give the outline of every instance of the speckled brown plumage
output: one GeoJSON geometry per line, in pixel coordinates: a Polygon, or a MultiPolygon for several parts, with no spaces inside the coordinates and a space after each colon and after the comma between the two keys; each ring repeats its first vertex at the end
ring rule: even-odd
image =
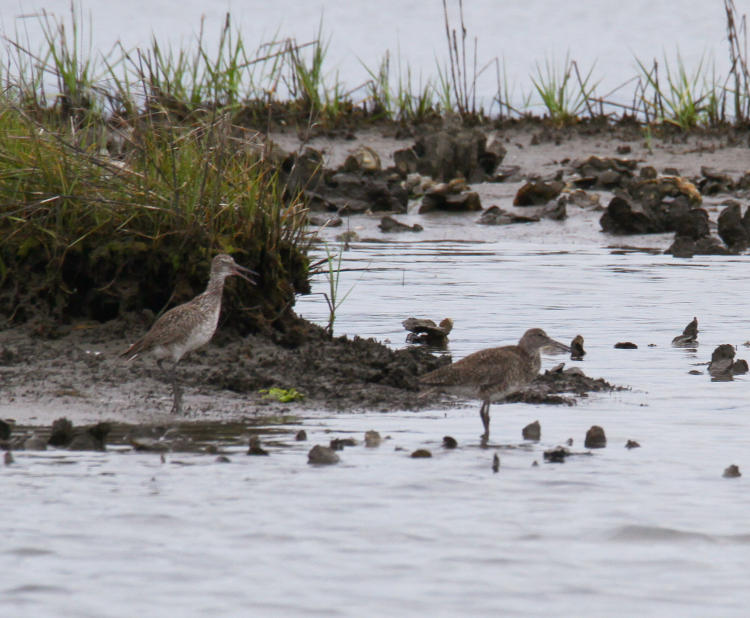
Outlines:
{"type": "Polygon", "coordinates": [[[160,317],[143,337],[128,348],[121,356],[131,359],[140,354],[149,353],[156,357],[158,365],[167,372],[173,387],[174,399],[172,413],[179,413],[181,409],[181,389],[177,380],[175,370],[177,364],[184,355],[208,342],[214,334],[218,322],[225,279],[229,276],[237,275],[248,281],[254,283],[246,274],[255,274],[254,272],[236,264],[231,256],[221,253],[212,260],[209,282],[205,291],[188,302],[173,308],[160,317]],[[166,359],[170,359],[173,363],[171,371],[165,370],[161,363],[166,359]]]}
{"type": "Polygon", "coordinates": [[[541,366],[540,349],[548,347],[569,351],[568,347],[549,338],[542,329],[534,328],[526,331],[517,345],[484,349],[471,354],[456,362],[433,371],[421,377],[420,382],[424,385],[463,396],[481,399],[483,403],[479,411],[484,427],[483,439],[489,439],[489,409],[491,401],[498,401],[532,381],[538,373],[541,366]]]}

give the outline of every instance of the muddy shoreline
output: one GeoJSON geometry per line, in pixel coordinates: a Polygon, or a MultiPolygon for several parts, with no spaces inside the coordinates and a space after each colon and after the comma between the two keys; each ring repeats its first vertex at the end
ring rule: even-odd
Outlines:
{"type": "MultiPolygon", "coordinates": [[[[300,321],[298,332],[282,336],[250,335],[241,337],[220,325],[212,343],[183,359],[178,371],[185,388],[186,415],[179,420],[169,415],[171,399],[168,385],[150,358],[124,362],[116,356],[149,327],[153,315],[129,315],[106,323],[84,322],[53,326],[31,322],[0,330],[0,416],[24,425],[46,425],[64,415],[77,424],[114,420],[136,424],[171,423],[179,421],[221,421],[300,414],[313,410],[372,410],[419,409],[448,401],[437,394],[420,395],[415,377],[448,361],[414,346],[395,351],[372,340],[337,338],[329,341],[322,328],[300,321]],[[259,391],[272,388],[297,389],[305,399],[288,402],[275,401],[259,391]]],[[[516,166],[515,178],[506,182],[475,182],[467,187],[478,194],[485,211],[495,204],[512,213],[530,211],[512,205],[513,197],[529,178],[552,178],[572,160],[593,156],[626,157],[659,172],[674,170],[687,177],[697,177],[705,167],[735,178],[745,174],[749,133],[735,130],[673,134],[647,141],[639,128],[628,127],[553,129],[531,123],[503,130],[504,166],[516,166]]],[[[379,153],[384,168],[394,163],[393,153],[414,142],[414,135],[400,135],[392,129],[366,130],[352,135],[318,136],[302,142],[295,133],[275,134],[272,139],[286,149],[317,148],[328,167],[341,166],[356,147],[365,145],[379,153]]],[[[671,242],[674,234],[619,236],[602,233],[598,221],[612,192],[594,190],[598,201],[590,207],[568,207],[568,218],[580,221],[578,238],[565,229],[563,241],[595,243],[599,246],[637,246],[644,250],[663,252],[671,242]]],[[[451,233],[476,242],[497,238],[497,226],[475,225],[480,212],[451,214],[451,233]]],[[[367,212],[347,216],[347,224],[357,229],[360,238],[379,240],[404,239],[403,235],[377,228],[385,212],[367,212]]],[[[551,224],[544,222],[502,226],[504,238],[533,242],[550,235],[551,224]]],[[[407,213],[393,215],[410,223],[421,220],[425,231],[407,240],[445,239],[446,226],[435,229],[433,216],[415,214],[412,200],[407,213]]],[[[720,192],[704,197],[702,206],[707,212],[709,229],[715,234],[722,202],[732,196],[720,192]]],[[[318,232],[321,238],[334,239],[342,230],[327,226],[318,232]]]]}

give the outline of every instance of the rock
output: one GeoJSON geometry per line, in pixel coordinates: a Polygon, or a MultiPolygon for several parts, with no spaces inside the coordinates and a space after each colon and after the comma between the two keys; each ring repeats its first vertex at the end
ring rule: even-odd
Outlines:
{"type": "Polygon", "coordinates": [[[633,173],[637,166],[637,161],[610,157],[602,157],[592,156],[585,160],[573,162],[572,168],[581,177],[573,183],[578,186],[587,187],[611,188],[625,185],[633,177],[633,173]]]}
{"type": "Polygon", "coordinates": [[[743,220],[740,203],[734,200],[730,200],[724,203],[726,206],[720,213],[718,219],[718,235],[731,251],[735,252],[739,252],[747,249],[750,240],[750,236],[743,220]]]}
{"type": "Polygon", "coordinates": [[[530,216],[516,215],[505,210],[495,205],[493,205],[483,212],[477,222],[484,225],[506,225],[518,223],[526,223],[537,222],[541,219],[537,216],[530,216]]]}
{"type": "Polygon", "coordinates": [[[5,421],[0,419],[0,440],[9,440],[11,433],[11,425],[5,421]]]}
{"type": "Polygon", "coordinates": [[[629,449],[638,448],[641,446],[638,442],[630,439],[625,443],[625,448],[629,449]]]}
{"type": "Polygon", "coordinates": [[[63,417],[54,421],[51,428],[51,433],[48,442],[49,445],[57,447],[66,447],[71,443],[74,437],[74,433],[73,424],[67,418],[63,417]]]}
{"type": "Polygon", "coordinates": [[[639,172],[639,177],[643,179],[655,179],[658,177],[658,173],[656,169],[652,166],[643,166],[639,172]]]}
{"type": "Polygon", "coordinates": [[[14,463],[14,459],[12,454],[11,451],[6,451],[4,454],[4,463],[7,467],[8,466],[14,463]]]}
{"type": "Polygon", "coordinates": [[[407,168],[409,173],[415,171],[445,181],[458,175],[463,176],[469,183],[480,182],[493,177],[496,166],[500,164],[505,153],[505,149],[494,136],[490,141],[490,149],[487,148],[488,140],[484,133],[477,129],[448,128],[419,137],[411,149],[416,157],[415,170],[410,167],[410,155],[393,153],[398,169],[407,168]]]}
{"type": "Polygon", "coordinates": [[[246,455],[259,456],[267,456],[270,454],[262,447],[260,438],[257,436],[251,436],[249,439],[249,447],[246,455]]]}
{"type": "Polygon", "coordinates": [[[561,221],[567,219],[566,201],[562,199],[558,199],[557,202],[553,202],[546,205],[541,209],[540,216],[544,218],[557,221],[561,221]]]}
{"type": "Polygon", "coordinates": [[[330,228],[335,227],[339,227],[343,224],[343,220],[338,215],[319,214],[321,215],[310,214],[308,217],[308,224],[313,226],[330,228]]]}
{"type": "Polygon", "coordinates": [[[398,221],[389,215],[382,217],[378,227],[383,233],[414,232],[419,232],[423,231],[423,227],[416,223],[411,226],[398,221]]]}
{"type": "Polygon", "coordinates": [[[704,177],[698,182],[698,187],[703,195],[713,195],[719,193],[728,193],[734,191],[735,187],[734,181],[729,175],[718,172],[706,166],[701,166],[701,173],[704,177]]]}
{"type": "Polygon", "coordinates": [[[319,445],[315,445],[308,453],[308,463],[314,465],[328,465],[337,463],[341,460],[339,457],[331,448],[319,445]]]}
{"type": "Polygon", "coordinates": [[[457,442],[454,437],[449,436],[445,436],[444,435],[442,444],[444,448],[449,449],[455,449],[457,446],[457,442]]]}
{"type": "Polygon", "coordinates": [[[393,157],[395,166],[401,174],[405,176],[417,173],[417,167],[418,157],[413,147],[409,147],[409,148],[398,150],[393,153],[393,157]]]}
{"type": "Polygon", "coordinates": [[[284,187],[284,193],[289,196],[295,196],[308,191],[315,191],[322,180],[324,163],[323,156],[320,151],[307,147],[300,153],[293,153],[287,154],[279,168],[279,177],[281,186],[284,187]]]}
{"type": "Polygon", "coordinates": [[[564,365],[560,364],[555,368],[550,369],[539,375],[521,391],[512,393],[505,397],[504,402],[519,402],[541,404],[560,404],[575,405],[575,400],[569,397],[558,395],[558,393],[575,394],[581,396],[589,392],[611,391],[623,389],[613,386],[601,378],[595,379],[586,376],[579,368],[575,367],[568,369],[564,369],[564,365]]]}
{"type": "Polygon", "coordinates": [[[582,208],[596,208],[600,206],[600,196],[595,193],[590,193],[580,189],[578,189],[568,193],[563,194],[560,198],[565,200],[567,204],[573,205],[582,208]]]}
{"type": "Polygon", "coordinates": [[[723,478],[736,478],[741,477],[741,473],[739,467],[736,465],[732,464],[725,469],[723,473],[723,478]]]}
{"type": "Polygon", "coordinates": [[[685,327],[682,334],[673,338],[672,345],[678,347],[685,347],[697,345],[698,326],[698,322],[695,316],[692,321],[685,327]]]}
{"type": "Polygon", "coordinates": [[[693,240],[687,237],[677,236],[671,246],[665,252],[665,254],[670,254],[678,258],[690,258],[696,255],[727,255],[731,252],[720,243],[718,239],[711,237],[705,237],[698,240],[693,240]]]}
{"type": "Polygon", "coordinates": [[[392,182],[377,176],[343,172],[338,172],[325,177],[325,182],[318,183],[314,190],[305,191],[305,196],[313,200],[314,204],[323,204],[327,210],[337,210],[339,215],[358,214],[370,211],[386,211],[398,213],[406,213],[408,198],[408,192],[397,182],[392,182]]]}
{"type": "Polygon", "coordinates": [[[584,446],[587,448],[602,448],[606,447],[606,438],[605,433],[602,427],[594,425],[587,432],[585,437],[584,446]]]}
{"type": "Polygon", "coordinates": [[[617,147],[616,150],[617,154],[624,155],[624,154],[628,154],[631,152],[631,148],[629,145],[625,144],[617,147]]]}
{"type": "Polygon", "coordinates": [[[619,342],[614,345],[614,348],[619,349],[637,349],[638,347],[635,343],[629,342],[619,342]]]}
{"type": "Polygon", "coordinates": [[[571,360],[578,361],[582,360],[586,353],[583,346],[584,342],[583,336],[579,334],[572,340],[570,345],[571,351],[571,360]]]}
{"type": "Polygon", "coordinates": [[[335,451],[342,450],[346,447],[352,447],[357,445],[356,439],[352,438],[337,438],[330,440],[329,445],[331,449],[335,451]]]}
{"type": "Polygon", "coordinates": [[[495,474],[499,471],[500,465],[500,461],[499,457],[497,453],[494,453],[493,456],[492,470],[495,474]]]}
{"type": "Polygon", "coordinates": [[[670,218],[669,227],[674,229],[677,237],[684,237],[693,240],[698,240],[709,236],[709,217],[707,211],[701,208],[693,208],[684,213],[674,212],[669,213],[670,218]]]}
{"type": "Polygon", "coordinates": [[[499,166],[495,171],[495,175],[491,180],[495,182],[503,182],[520,180],[520,166],[516,165],[509,165],[505,166],[499,166]]]}
{"type": "Polygon", "coordinates": [[[651,212],[623,196],[615,196],[610,202],[600,220],[600,224],[604,232],[620,235],[653,233],[659,231],[664,231],[659,223],[651,212]]]}
{"type": "Polygon", "coordinates": [[[215,462],[218,463],[231,463],[231,462],[230,458],[225,455],[220,455],[215,458],[215,462]]]}
{"type": "Polygon", "coordinates": [[[479,196],[476,192],[471,191],[460,193],[450,193],[442,186],[438,185],[423,195],[422,203],[417,211],[421,214],[427,213],[436,210],[452,212],[470,212],[482,210],[481,202],[479,196]]]}
{"type": "Polygon", "coordinates": [[[406,340],[407,343],[425,345],[438,348],[446,348],[448,341],[448,336],[452,329],[453,325],[453,321],[449,318],[444,318],[437,326],[432,320],[409,317],[401,323],[407,331],[411,331],[406,340]]]}
{"type": "Polygon", "coordinates": [[[374,448],[380,446],[382,439],[378,431],[372,430],[367,430],[364,437],[365,446],[369,448],[374,448]]]}
{"type": "Polygon", "coordinates": [[[664,176],[654,179],[635,180],[628,188],[628,192],[634,199],[649,205],[655,205],[668,197],[676,198],[681,196],[685,198],[688,205],[695,208],[702,204],[702,196],[694,184],[685,178],[677,176],[664,176]]]}
{"type": "Polygon", "coordinates": [[[105,422],[100,423],[77,432],[68,446],[69,450],[87,451],[88,450],[102,451],[106,450],[106,438],[111,428],[110,424],[105,422]]]}
{"type": "Polygon", "coordinates": [[[43,450],[47,450],[47,441],[43,438],[32,432],[32,435],[25,439],[23,443],[23,449],[32,451],[43,450]]]}
{"type": "Polygon", "coordinates": [[[567,457],[571,454],[569,450],[562,446],[558,446],[552,449],[545,450],[543,454],[544,460],[550,463],[564,463],[566,457],[567,457]]]}
{"type": "Polygon", "coordinates": [[[414,451],[413,451],[410,456],[412,458],[430,458],[433,456],[432,455],[430,451],[426,449],[418,449],[414,451]]]}
{"type": "Polygon", "coordinates": [[[372,148],[363,145],[354,150],[353,152],[349,153],[343,165],[343,171],[352,172],[377,172],[382,169],[380,157],[372,148]]]}
{"type": "Polygon", "coordinates": [[[535,441],[539,441],[541,436],[541,428],[540,424],[538,420],[537,420],[525,426],[522,430],[522,437],[527,440],[535,441]]]}
{"type": "Polygon", "coordinates": [[[741,374],[747,372],[747,363],[743,360],[734,361],[735,349],[731,344],[722,344],[714,349],[711,360],[708,366],[708,371],[714,381],[731,380],[733,375],[741,374]]]}
{"type": "Polygon", "coordinates": [[[563,182],[553,181],[549,181],[538,180],[528,182],[519,189],[514,199],[513,206],[525,206],[544,205],[558,197],[564,187],[563,182]]]}
{"type": "Polygon", "coordinates": [[[307,439],[307,434],[305,430],[304,429],[300,429],[296,434],[295,436],[295,440],[298,441],[306,441],[307,439]]]}

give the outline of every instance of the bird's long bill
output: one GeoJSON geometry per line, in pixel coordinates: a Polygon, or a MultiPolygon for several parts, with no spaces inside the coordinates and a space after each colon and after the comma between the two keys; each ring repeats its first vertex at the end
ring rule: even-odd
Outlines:
{"type": "Polygon", "coordinates": [[[541,350],[548,354],[569,353],[571,352],[571,348],[568,346],[550,338],[545,346],[541,350]]]}
{"type": "Polygon", "coordinates": [[[256,280],[252,277],[259,277],[258,273],[248,268],[235,264],[233,268],[233,274],[238,276],[252,284],[256,284],[256,280]]]}

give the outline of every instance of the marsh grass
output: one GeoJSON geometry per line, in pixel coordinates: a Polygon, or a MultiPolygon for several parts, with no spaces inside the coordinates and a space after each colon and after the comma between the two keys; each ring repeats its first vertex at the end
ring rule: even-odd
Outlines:
{"type": "Polygon", "coordinates": [[[566,124],[579,119],[583,111],[588,111],[589,115],[594,116],[591,105],[598,82],[592,82],[593,65],[583,78],[576,63],[567,54],[562,67],[558,67],[549,59],[545,60],[544,71],[537,62],[536,69],[536,76],[532,76],[532,83],[542,101],[551,120],[557,124],[566,124]]]}
{"type": "Polygon", "coordinates": [[[102,153],[96,140],[82,141],[64,123],[54,131],[7,102],[0,109],[0,228],[4,240],[0,253],[3,295],[2,313],[23,321],[29,304],[44,304],[58,318],[84,315],[96,319],[110,319],[129,309],[147,307],[157,311],[172,300],[170,293],[182,280],[185,297],[204,285],[208,262],[217,251],[230,253],[262,274],[261,290],[236,286],[235,307],[252,308],[254,322],[271,321],[293,303],[294,292],[306,289],[306,237],[302,204],[282,201],[275,172],[238,136],[241,132],[225,115],[189,129],[147,117],[142,126],[124,127],[125,155],[117,161],[102,153]]]}

